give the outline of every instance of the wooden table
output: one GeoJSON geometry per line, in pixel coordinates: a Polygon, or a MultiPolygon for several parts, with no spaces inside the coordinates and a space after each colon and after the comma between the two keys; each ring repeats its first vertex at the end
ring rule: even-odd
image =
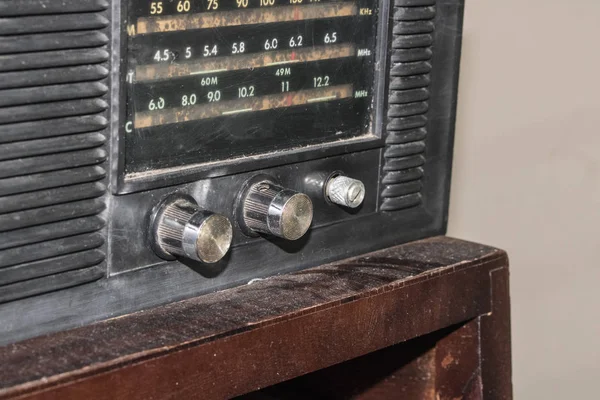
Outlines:
{"type": "Polygon", "coordinates": [[[0,398],[47,399],[221,399],[244,395],[243,399],[511,399],[511,378],[508,257],[502,250],[445,237],[436,237],[291,274],[274,277],[243,286],[98,323],[84,327],[37,338],[0,348],[0,398]]]}

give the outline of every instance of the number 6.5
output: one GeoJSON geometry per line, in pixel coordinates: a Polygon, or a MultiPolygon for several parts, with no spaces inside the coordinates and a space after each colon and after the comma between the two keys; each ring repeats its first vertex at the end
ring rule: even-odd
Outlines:
{"type": "Polygon", "coordinates": [[[324,41],[326,44],[333,43],[337,42],[337,32],[332,32],[331,34],[327,33],[324,38],[324,41]]]}

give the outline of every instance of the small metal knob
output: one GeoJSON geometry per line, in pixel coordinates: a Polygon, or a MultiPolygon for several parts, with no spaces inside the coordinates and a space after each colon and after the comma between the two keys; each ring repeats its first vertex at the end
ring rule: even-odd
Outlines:
{"type": "Polygon", "coordinates": [[[175,195],[166,199],[159,207],[154,216],[153,223],[153,246],[156,253],[160,256],[167,259],[174,259],[176,255],[209,264],[219,262],[227,253],[232,243],[233,233],[232,225],[227,217],[202,210],[191,197],[182,195],[175,195]]]}
{"type": "Polygon", "coordinates": [[[242,200],[242,210],[241,223],[243,230],[271,234],[289,240],[296,240],[302,237],[308,230],[312,222],[313,214],[313,203],[307,195],[279,186],[267,180],[251,184],[242,200]]]}
{"type": "Polygon", "coordinates": [[[331,178],[326,184],[326,195],[330,201],[338,205],[339,205],[351,208],[357,208],[363,203],[366,190],[364,185],[361,181],[341,175],[338,175],[331,178]]]}

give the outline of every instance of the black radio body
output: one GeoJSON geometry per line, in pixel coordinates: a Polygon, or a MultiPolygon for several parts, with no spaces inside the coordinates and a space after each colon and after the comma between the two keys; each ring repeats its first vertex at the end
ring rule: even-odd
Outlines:
{"type": "Polygon", "coordinates": [[[0,344],[64,329],[327,262],[444,232],[446,225],[459,63],[463,0],[22,0],[0,2],[0,161],[0,344]]]}

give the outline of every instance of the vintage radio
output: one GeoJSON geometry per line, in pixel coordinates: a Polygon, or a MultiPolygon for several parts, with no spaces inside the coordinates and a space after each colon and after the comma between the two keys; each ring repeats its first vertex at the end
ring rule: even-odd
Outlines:
{"type": "Polygon", "coordinates": [[[462,0],[0,0],[0,311],[0,345],[229,287],[444,232],[446,224],[461,36],[462,0]]]}

